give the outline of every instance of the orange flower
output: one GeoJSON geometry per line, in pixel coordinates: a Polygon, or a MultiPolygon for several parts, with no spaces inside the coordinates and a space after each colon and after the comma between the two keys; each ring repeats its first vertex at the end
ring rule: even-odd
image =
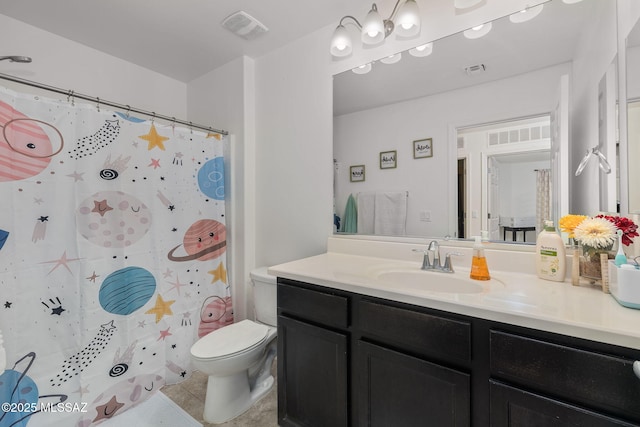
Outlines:
{"type": "Polygon", "coordinates": [[[575,238],[574,232],[575,228],[585,219],[588,217],[584,215],[579,215],[569,214],[561,217],[558,223],[559,227],[561,231],[569,233],[568,236],[570,238],[575,238]]]}

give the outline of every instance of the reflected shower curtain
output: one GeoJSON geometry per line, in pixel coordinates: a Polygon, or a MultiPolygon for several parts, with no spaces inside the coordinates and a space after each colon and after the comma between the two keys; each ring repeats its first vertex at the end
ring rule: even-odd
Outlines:
{"type": "Polygon", "coordinates": [[[551,219],[551,175],[550,169],[540,169],[536,171],[536,233],[540,233],[544,228],[544,221],[551,219]]]}
{"type": "Polygon", "coordinates": [[[7,367],[0,377],[0,400],[4,405],[0,417],[0,426],[90,426],[123,412],[148,397],[166,383],[176,383],[191,375],[189,348],[202,335],[232,322],[233,318],[226,262],[223,137],[218,134],[207,134],[173,126],[165,126],[95,106],[31,96],[0,89],[0,319],[7,357],[7,367]]]}

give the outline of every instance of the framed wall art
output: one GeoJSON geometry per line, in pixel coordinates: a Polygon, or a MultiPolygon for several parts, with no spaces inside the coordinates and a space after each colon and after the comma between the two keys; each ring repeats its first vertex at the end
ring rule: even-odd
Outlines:
{"type": "Polygon", "coordinates": [[[397,150],[390,151],[380,152],[380,159],[379,163],[380,165],[380,169],[389,169],[397,167],[397,150]]]}
{"type": "Polygon", "coordinates": [[[413,155],[414,159],[432,157],[433,153],[432,138],[425,138],[427,139],[415,140],[413,142],[413,155]]]}
{"type": "Polygon", "coordinates": [[[353,165],[355,166],[350,166],[350,181],[353,182],[358,182],[365,181],[365,165],[353,165]]]}

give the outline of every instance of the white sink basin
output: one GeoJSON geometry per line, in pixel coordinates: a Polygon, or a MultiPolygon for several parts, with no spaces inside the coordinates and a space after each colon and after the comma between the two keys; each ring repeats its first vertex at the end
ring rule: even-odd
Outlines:
{"type": "Polygon", "coordinates": [[[420,290],[443,293],[471,294],[480,293],[486,290],[489,286],[500,282],[494,279],[487,281],[477,281],[457,273],[452,274],[432,271],[424,271],[419,270],[396,270],[384,271],[377,274],[377,279],[390,286],[416,290],[420,290]]]}

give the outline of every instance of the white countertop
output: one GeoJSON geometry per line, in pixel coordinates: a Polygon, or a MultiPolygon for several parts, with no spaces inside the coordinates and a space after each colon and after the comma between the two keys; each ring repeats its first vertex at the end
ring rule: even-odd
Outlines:
{"type": "MultiPolygon", "coordinates": [[[[356,255],[345,251],[330,252],[270,267],[267,271],[272,275],[342,290],[490,320],[562,334],[636,349],[640,349],[640,311],[620,306],[610,294],[606,294],[597,286],[572,286],[570,280],[555,282],[539,279],[536,275],[511,271],[491,271],[491,257],[496,258],[498,254],[487,255],[492,278],[489,282],[473,281],[482,287],[481,292],[473,293],[436,292],[423,289],[415,283],[404,286],[378,278],[379,273],[391,271],[409,271],[425,275],[426,280],[447,280],[449,274],[436,272],[422,272],[415,256],[408,261],[384,257],[356,255]]],[[[458,262],[454,276],[466,280],[470,271],[463,262],[458,262]]]]}

